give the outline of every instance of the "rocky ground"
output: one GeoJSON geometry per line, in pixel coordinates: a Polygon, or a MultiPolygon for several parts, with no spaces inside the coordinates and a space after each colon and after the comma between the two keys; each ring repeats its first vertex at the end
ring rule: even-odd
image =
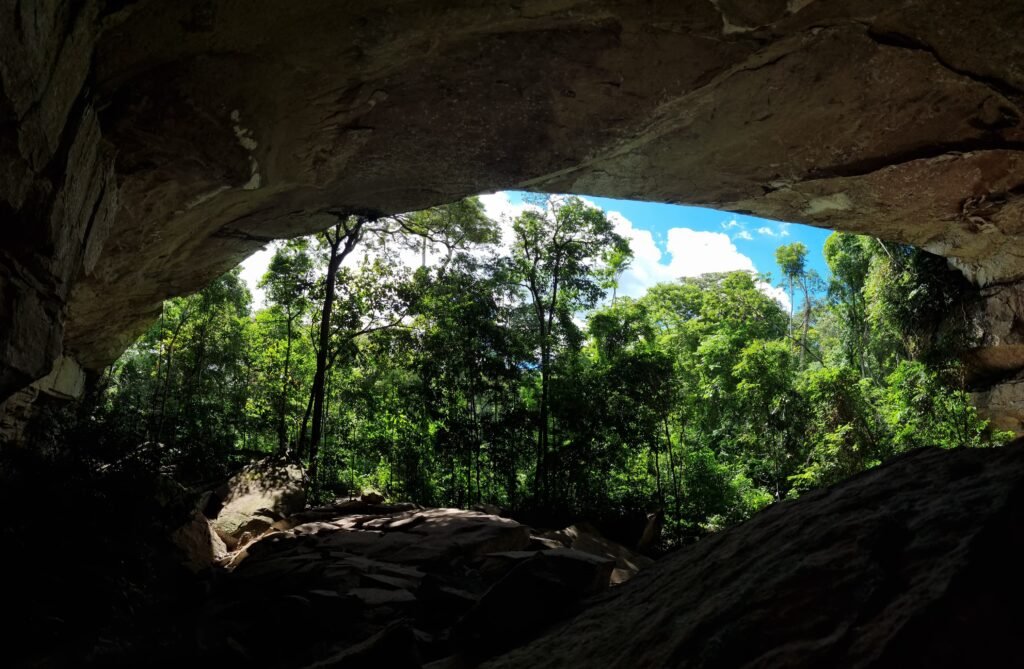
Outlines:
{"type": "Polygon", "coordinates": [[[595,667],[779,668],[784,667],[1015,667],[1024,665],[1020,604],[1024,599],[1024,573],[1018,563],[1024,547],[1024,447],[1010,446],[1001,449],[919,450],[834,487],[770,507],[746,523],[665,558],[624,586],[602,595],[580,615],[543,638],[485,664],[492,668],[595,667]]]}
{"type": "MultiPolygon", "coordinates": [[[[493,513],[386,503],[374,494],[318,508],[303,508],[300,472],[279,469],[269,485],[252,469],[241,472],[229,486],[203,498],[200,511],[174,533],[178,557],[195,572],[155,613],[128,594],[118,607],[131,613],[74,652],[57,651],[58,632],[83,626],[86,612],[101,610],[91,598],[116,589],[117,581],[96,588],[95,574],[139,570],[138,557],[159,560],[153,550],[114,565],[119,544],[97,544],[94,531],[76,531],[90,517],[80,509],[56,503],[46,509],[56,520],[33,538],[6,536],[4,560],[27,555],[49,579],[31,577],[26,560],[13,567],[11,606],[24,613],[8,629],[23,630],[13,666],[78,666],[427,667],[442,669],[461,667],[996,667],[1021,666],[1019,602],[1024,601],[1024,574],[1017,563],[1024,547],[1024,446],[997,449],[917,451],[832,488],[770,507],[748,522],[652,562],[582,525],[544,533],[493,513]],[[40,614],[41,593],[62,594],[79,608],[40,614]],[[23,605],[16,595],[22,586],[33,596],[23,605]],[[75,546],[61,548],[66,534],[75,546]]],[[[110,506],[105,523],[147,515],[110,506]]]]}
{"type": "Polygon", "coordinates": [[[1020,666],[1020,602],[1024,600],[1024,574],[1015,563],[1024,546],[1024,447],[988,450],[919,450],[835,487],[773,506],[746,523],[672,554],[636,575],[647,562],[579,527],[540,536],[514,521],[483,513],[352,502],[295,515],[232,557],[233,572],[205,609],[203,650],[219,657],[292,666],[486,667],[907,667],[1020,666]],[[636,579],[609,589],[616,571],[636,579]],[[302,642],[268,643],[268,635],[302,642]]]}
{"type": "Polygon", "coordinates": [[[412,504],[388,504],[376,493],[314,509],[303,509],[302,474],[296,467],[248,467],[201,502],[202,510],[173,535],[189,566],[197,572],[211,566],[219,572],[204,603],[194,615],[194,632],[183,635],[194,642],[180,660],[265,666],[385,667],[470,666],[530,640],[551,624],[578,613],[586,599],[629,580],[653,561],[601,536],[593,527],[583,524],[543,533],[497,514],[497,509],[468,510],[425,508],[412,504]]]}

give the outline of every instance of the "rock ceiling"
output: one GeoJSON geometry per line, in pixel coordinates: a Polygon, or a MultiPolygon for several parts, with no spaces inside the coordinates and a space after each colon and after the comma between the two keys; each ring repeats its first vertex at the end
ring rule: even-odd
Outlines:
{"type": "Polygon", "coordinates": [[[387,213],[416,209],[503,187],[696,204],[911,242],[945,256],[978,284],[1011,284],[1024,278],[1020,236],[1024,227],[1024,5],[1005,1],[781,0],[528,0],[505,2],[434,0],[328,2],[42,0],[7,4],[0,17],[0,278],[0,399],[46,373],[62,354],[90,370],[107,365],[158,313],[162,299],[198,289],[271,239],[316,231],[332,221],[332,212],[387,213]]]}

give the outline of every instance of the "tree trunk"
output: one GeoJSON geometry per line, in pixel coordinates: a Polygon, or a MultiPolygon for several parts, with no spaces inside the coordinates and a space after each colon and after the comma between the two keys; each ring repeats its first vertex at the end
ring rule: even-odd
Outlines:
{"type": "Polygon", "coordinates": [[[315,490],[318,467],[319,446],[323,427],[324,393],[328,352],[330,341],[330,324],[333,307],[337,274],[340,264],[358,243],[364,220],[359,218],[350,228],[346,221],[338,221],[333,230],[333,238],[330,232],[325,232],[324,236],[330,246],[330,256],[325,283],[325,292],[319,332],[319,348],[317,352],[316,367],[312,390],[312,423],[309,447],[309,462],[308,473],[310,484],[315,490]]]}
{"type": "Polygon", "coordinates": [[[478,504],[482,502],[481,481],[481,464],[480,459],[482,447],[482,434],[480,428],[480,418],[478,412],[475,389],[471,391],[471,408],[473,419],[473,424],[475,459],[476,497],[476,501],[478,504]]]}
{"type": "Polygon", "coordinates": [[[167,350],[167,361],[164,372],[165,376],[160,403],[158,422],[154,431],[154,435],[152,441],[159,443],[161,439],[163,428],[165,421],[166,405],[170,389],[172,366],[175,346],[182,329],[189,315],[187,308],[180,316],[167,350]]]}
{"type": "Polygon", "coordinates": [[[547,498],[548,479],[547,464],[548,457],[549,387],[549,368],[550,358],[546,342],[542,347],[541,378],[542,384],[541,391],[537,454],[536,488],[542,502],[546,504],[547,498]]]}
{"type": "Polygon", "coordinates": [[[280,455],[285,455],[287,451],[287,432],[286,425],[287,403],[287,392],[290,369],[290,362],[292,339],[292,331],[293,317],[289,310],[287,315],[286,330],[286,355],[282,382],[278,421],[278,429],[279,451],[280,455]]]}
{"type": "MultiPolygon", "coordinates": [[[[677,472],[672,453],[672,445],[669,424],[667,415],[663,417],[665,434],[668,447],[670,470],[672,473],[675,499],[674,503],[677,523],[681,521],[681,488],[679,484],[679,480],[682,476],[682,472],[677,472]]],[[[684,432],[684,428],[681,420],[680,433],[680,443],[683,444],[684,432]]]]}
{"type": "Polygon", "coordinates": [[[301,424],[297,450],[294,456],[300,459],[305,456],[309,423],[312,414],[313,402],[313,394],[312,391],[309,395],[301,424]]]}
{"type": "Polygon", "coordinates": [[[657,444],[655,442],[649,450],[654,453],[654,459],[656,478],[656,487],[660,505],[664,508],[664,494],[662,486],[662,481],[657,444]]]}
{"type": "Polygon", "coordinates": [[[805,276],[801,283],[801,285],[805,300],[802,338],[800,360],[800,368],[804,369],[805,356],[807,349],[807,342],[809,326],[809,322],[811,317],[811,306],[807,281],[805,276]]]}

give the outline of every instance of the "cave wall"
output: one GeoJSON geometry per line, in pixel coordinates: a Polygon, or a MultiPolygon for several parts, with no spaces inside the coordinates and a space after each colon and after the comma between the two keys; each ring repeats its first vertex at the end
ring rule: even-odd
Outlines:
{"type": "Polygon", "coordinates": [[[103,137],[94,98],[89,89],[90,65],[99,31],[100,2],[69,3],[43,0],[29,3],[5,3],[0,16],[0,143],[0,219],[2,234],[0,245],[0,399],[49,374],[62,353],[67,306],[77,279],[96,265],[118,205],[113,148],[103,137]]]}
{"type": "MultiPolygon", "coordinates": [[[[862,233],[917,245],[946,257],[976,284],[1004,297],[978,301],[981,350],[1015,344],[1024,269],[1020,240],[1024,224],[1024,5],[988,0],[764,0],[525,0],[498,3],[480,0],[354,1],[153,0],[7,1],[0,11],[0,326],[0,399],[26,388],[61,395],[52,379],[105,367],[157,316],[162,300],[198,289],[273,238],[305,234],[327,226],[338,213],[390,213],[420,208],[503,187],[693,204],[862,233]]],[[[1024,358],[1006,349],[974,356],[979,399],[1023,413],[1015,393],[1024,358]]]]}

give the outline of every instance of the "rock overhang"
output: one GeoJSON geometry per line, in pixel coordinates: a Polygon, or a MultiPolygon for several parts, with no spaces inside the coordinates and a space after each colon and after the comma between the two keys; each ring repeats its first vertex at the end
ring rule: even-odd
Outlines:
{"type": "Polygon", "coordinates": [[[47,229],[51,246],[31,240],[4,251],[2,291],[20,324],[6,333],[8,344],[6,392],[46,373],[62,352],[90,370],[109,364],[154,317],[163,299],[198,289],[271,239],[311,233],[331,223],[329,212],[390,213],[426,207],[485,191],[506,187],[696,204],[909,242],[945,256],[977,284],[1002,285],[1024,278],[1018,242],[1024,222],[1024,47],[1017,40],[1024,18],[1008,3],[777,1],[764,3],[574,0],[423,2],[273,3],[156,1],[119,4],[92,2],[76,13],[60,1],[50,3],[49,41],[32,40],[21,15],[4,61],[0,109],[12,108],[0,155],[14,169],[0,179],[11,220],[47,229]],[[37,197],[13,197],[17,184],[37,197]]]}

